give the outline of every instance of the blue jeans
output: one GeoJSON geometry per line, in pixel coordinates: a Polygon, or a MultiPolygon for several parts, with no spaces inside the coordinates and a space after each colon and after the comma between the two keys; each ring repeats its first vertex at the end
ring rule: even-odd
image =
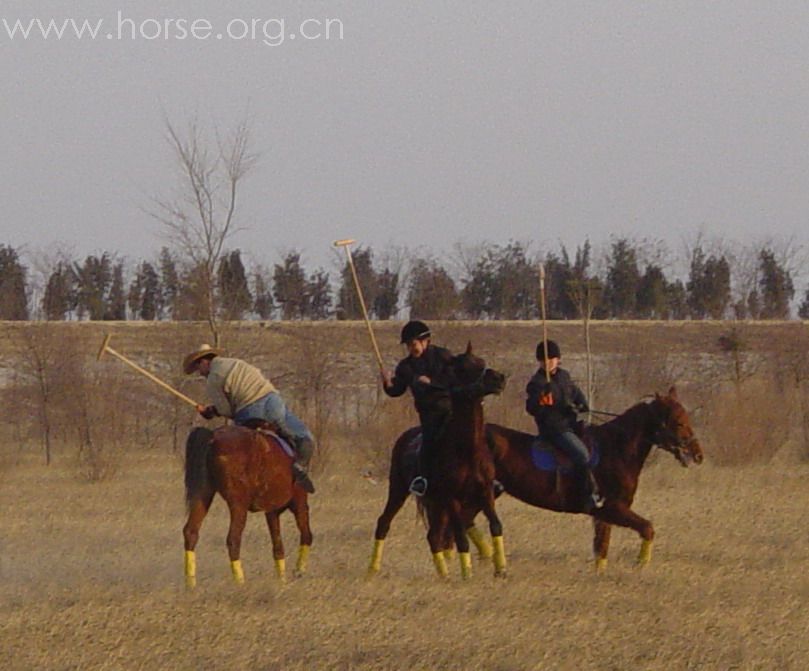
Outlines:
{"type": "Polygon", "coordinates": [[[261,419],[276,425],[280,431],[295,438],[298,443],[308,440],[313,443],[313,437],[303,422],[289,410],[282,398],[277,392],[272,392],[240,409],[233,418],[235,424],[242,425],[251,419],[261,419]]]}
{"type": "Polygon", "coordinates": [[[589,460],[589,454],[587,448],[578,436],[572,431],[565,431],[561,433],[550,433],[546,434],[547,439],[555,446],[561,450],[573,463],[576,467],[587,467],[589,460]]]}

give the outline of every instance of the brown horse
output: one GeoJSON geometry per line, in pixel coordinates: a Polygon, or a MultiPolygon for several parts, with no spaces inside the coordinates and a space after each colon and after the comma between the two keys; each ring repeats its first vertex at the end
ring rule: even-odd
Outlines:
{"type": "MultiPolygon", "coordinates": [[[[427,474],[430,485],[422,501],[428,522],[427,538],[439,576],[445,579],[448,575],[445,552],[450,538],[454,538],[460,560],[462,578],[471,577],[471,562],[465,529],[469,522],[463,514],[467,510],[483,511],[488,520],[494,547],[495,576],[504,576],[506,568],[501,523],[495,511],[492,483],[495,469],[485,436],[482,399],[486,395],[500,393],[504,387],[506,376],[487,367],[483,360],[473,355],[470,342],[465,353],[453,357],[451,366],[455,384],[452,394],[452,412],[447,426],[435,441],[432,472],[427,474]]],[[[394,447],[387,504],[377,523],[374,548],[369,568],[370,575],[378,572],[381,565],[382,549],[391,521],[408,496],[408,485],[414,466],[410,465],[400,471],[397,466],[404,465],[406,452],[420,430],[416,428],[405,432],[397,441],[394,447]]]]}
{"type": "MultiPolygon", "coordinates": [[[[593,511],[595,529],[594,546],[596,569],[600,572],[606,568],[611,526],[615,524],[635,529],[643,538],[638,563],[644,565],[650,561],[654,531],[651,523],[631,510],[641,470],[653,446],[657,446],[673,454],[683,466],[702,463],[703,453],[690,425],[689,417],[677,398],[676,388],[672,387],[667,396],[656,395],[654,401],[637,404],[610,422],[586,428],[586,441],[596,447],[600,459],[594,470],[601,494],[607,499],[603,508],[593,511]]],[[[579,512],[580,493],[576,489],[576,480],[572,475],[558,470],[539,470],[535,463],[535,436],[493,424],[486,424],[487,440],[495,458],[496,476],[510,495],[532,505],[561,512],[579,512]]],[[[415,465],[413,455],[420,429],[414,426],[402,434],[395,444],[391,460],[388,501],[377,523],[376,536],[378,544],[387,536],[391,522],[408,497],[408,484],[413,476],[415,465]]],[[[472,507],[459,512],[482,558],[490,556],[491,550],[472,523],[479,509],[472,507]]],[[[379,570],[380,557],[372,558],[371,573],[379,570]]],[[[453,539],[446,537],[445,550],[450,547],[453,539]]]]}
{"type": "Polygon", "coordinates": [[[201,426],[192,430],[186,442],[185,482],[188,519],[184,527],[186,584],[193,588],[196,583],[195,548],[201,525],[217,492],[224,498],[230,511],[230,525],[226,540],[234,580],[240,584],[245,580],[240,558],[240,544],[248,512],[264,511],[272,541],[276,572],[281,580],[285,580],[285,557],[280,526],[280,514],[287,509],[292,511],[301,536],[295,574],[304,574],[312,539],[310,527],[307,494],[293,479],[291,454],[274,433],[230,424],[212,431],[201,426]]]}
{"type": "MultiPolygon", "coordinates": [[[[593,470],[600,492],[605,500],[603,508],[591,510],[595,529],[593,546],[596,570],[600,572],[606,568],[611,526],[616,525],[634,529],[643,538],[638,563],[643,566],[650,561],[654,530],[651,522],[631,510],[641,470],[653,446],[657,446],[673,454],[683,466],[702,463],[702,449],[692,430],[687,413],[678,400],[676,390],[673,386],[666,396],[656,395],[652,401],[637,404],[616,418],[602,425],[587,427],[584,440],[598,452],[598,461],[593,470]]],[[[538,461],[534,435],[513,430],[493,424],[487,424],[487,435],[497,466],[497,476],[509,494],[531,505],[560,512],[581,512],[578,503],[580,495],[576,490],[576,480],[572,473],[557,469],[543,470],[536,465],[538,461]]]]}

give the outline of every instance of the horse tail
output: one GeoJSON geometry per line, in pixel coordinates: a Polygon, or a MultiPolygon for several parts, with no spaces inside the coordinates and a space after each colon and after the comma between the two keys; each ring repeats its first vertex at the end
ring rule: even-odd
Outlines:
{"type": "Polygon", "coordinates": [[[187,506],[208,491],[210,487],[210,481],[208,467],[208,456],[210,451],[213,434],[211,430],[204,427],[196,427],[190,432],[186,444],[185,475],[185,496],[187,506]]]}

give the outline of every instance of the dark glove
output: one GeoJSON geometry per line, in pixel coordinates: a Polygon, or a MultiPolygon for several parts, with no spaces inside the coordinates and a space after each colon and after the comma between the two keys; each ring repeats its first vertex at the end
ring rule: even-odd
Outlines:
{"type": "Polygon", "coordinates": [[[213,419],[215,417],[219,415],[214,405],[210,405],[206,407],[199,405],[196,408],[200,415],[207,420],[213,419]]]}

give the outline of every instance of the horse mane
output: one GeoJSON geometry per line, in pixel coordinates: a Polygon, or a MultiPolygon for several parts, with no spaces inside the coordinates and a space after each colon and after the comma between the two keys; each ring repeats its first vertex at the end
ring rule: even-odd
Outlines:
{"type": "MultiPolygon", "coordinates": [[[[600,435],[603,433],[612,438],[627,437],[640,423],[638,418],[647,416],[652,401],[640,401],[620,415],[601,425],[591,425],[590,429],[595,434],[597,441],[602,441],[605,436],[600,435]]],[[[607,447],[605,443],[602,447],[607,447]]]]}

